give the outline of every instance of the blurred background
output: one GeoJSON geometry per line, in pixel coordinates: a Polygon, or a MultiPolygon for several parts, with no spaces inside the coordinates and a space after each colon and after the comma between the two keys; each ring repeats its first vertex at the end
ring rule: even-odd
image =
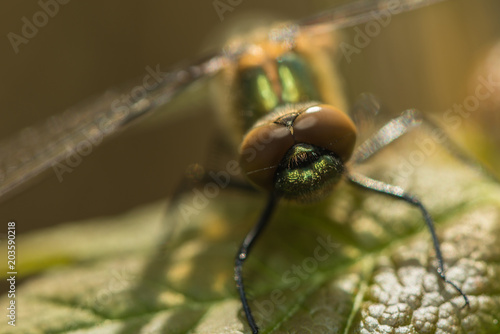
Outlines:
{"type": "MultiPolygon", "coordinates": [[[[282,19],[298,19],[347,1],[287,1],[243,0],[236,6],[231,6],[228,1],[117,1],[72,1],[60,6],[59,11],[28,43],[19,45],[19,52],[15,53],[7,37],[10,31],[20,35],[24,16],[32,22],[33,15],[41,10],[37,0],[2,3],[0,31],[5,37],[0,45],[0,104],[0,140],[86,99],[122,82],[146,75],[146,66],[166,69],[180,62],[196,59],[203,50],[211,47],[209,36],[226,31],[245,15],[270,15],[282,19]],[[220,3],[227,4],[232,8],[220,17],[213,6],[220,3]]],[[[486,78],[494,72],[500,82],[500,51],[495,46],[500,40],[500,2],[493,0],[451,0],[430,7],[392,17],[389,25],[348,61],[343,56],[337,59],[350,103],[362,92],[372,92],[395,114],[412,107],[436,114],[438,118],[455,104],[459,104],[475,93],[479,76],[486,78]]],[[[182,104],[180,116],[154,126],[137,126],[110,139],[96,149],[70,174],[66,174],[62,184],[51,170],[43,180],[0,205],[0,221],[16,220],[18,233],[68,221],[123,212],[141,204],[168,197],[189,164],[203,162],[215,127],[210,106],[205,102],[190,108],[182,104]]],[[[457,127],[451,131],[487,163],[500,168],[498,155],[500,144],[499,88],[457,127]]],[[[357,33],[352,27],[345,30],[345,41],[351,44],[357,33]]]]}

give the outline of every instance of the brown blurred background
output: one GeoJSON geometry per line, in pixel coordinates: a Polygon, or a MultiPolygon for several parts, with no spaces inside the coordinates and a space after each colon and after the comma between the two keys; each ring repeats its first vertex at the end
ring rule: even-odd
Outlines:
{"type": "MultiPolygon", "coordinates": [[[[160,64],[162,70],[185,59],[194,59],[206,45],[207,35],[215,31],[225,31],[239,16],[252,12],[274,15],[282,19],[296,19],[336,5],[340,1],[285,1],[243,0],[221,21],[211,1],[125,1],[111,0],[106,2],[90,1],[72,1],[59,7],[59,11],[28,43],[19,46],[19,53],[15,54],[7,38],[9,32],[20,34],[24,16],[30,19],[41,8],[36,1],[10,2],[2,4],[0,31],[5,37],[0,45],[0,104],[0,140],[25,127],[42,121],[48,116],[62,111],[80,101],[120,83],[145,74],[145,67],[160,64]]],[[[392,18],[392,22],[348,63],[343,59],[340,63],[350,102],[361,92],[374,92],[390,110],[397,112],[410,107],[441,114],[455,103],[460,103],[470,94],[471,80],[481,59],[500,37],[500,4],[494,0],[450,1],[392,18]]],[[[15,197],[0,205],[0,221],[16,220],[20,234],[30,229],[93,216],[115,214],[169,195],[188,164],[203,161],[214,126],[209,108],[198,108],[197,112],[160,126],[134,128],[111,139],[87,156],[79,166],[60,183],[51,171],[44,180],[15,197]]],[[[487,119],[497,109],[489,107],[488,111],[466,119],[474,128],[481,127],[481,119],[487,119]]],[[[483,134],[487,141],[494,142],[493,134],[483,134]]],[[[354,31],[347,28],[347,43],[354,31]]]]}

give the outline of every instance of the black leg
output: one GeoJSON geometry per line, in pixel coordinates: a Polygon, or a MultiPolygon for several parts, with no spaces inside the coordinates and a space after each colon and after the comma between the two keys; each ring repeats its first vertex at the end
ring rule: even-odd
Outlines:
{"type": "Polygon", "coordinates": [[[402,188],[378,181],[357,173],[347,174],[348,179],[353,183],[366,189],[374,191],[400,199],[420,209],[424,219],[431,234],[438,264],[437,272],[444,282],[448,283],[456,289],[465,300],[465,306],[470,306],[468,298],[464,292],[456,285],[447,279],[444,272],[444,263],[440,248],[439,240],[437,236],[432,218],[427,210],[419,199],[412,195],[405,192],[402,188]]]}
{"type": "MultiPolygon", "coordinates": [[[[219,180],[225,183],[221,185],[213,178],[208,174],[212,171],[206,172],[202,166],[191,165],[191,166],[180,179],[176,187],[172,193],[168,202],[165,208],[164,220],[169,217],[168,212],[179,205],[183,196],[196,188],[203,188],[204,185],[211,183],[216,183],[222,189],[228,189],[250,193],[256,193],[258,190],[247,182],[240,180],[239,175],[235,176],[226,173],[229,177],[219,180]]],[[[182,228],[181,222],[183,219],[185,223],[189,221],[191,213],[181,219],[166,221],[164,222],[164,226],[168,226],[169,236],[165,243],[166,247],[176,247],[175,239],[176,241],[182,228]]],[[[218,173],[216,170],[214,173],[218,173]]]]}
{"type": "Polygon", "coordinates": [[[417,110],[410,109],[403,112],[402,115],[389,121],[371,137],[357,147],[353,154],[352,161],[356,164],[363,163],[379,151],[395,140],[407,133],[414,128],[420,126],[434,136],[439,136],[438,141],[447,151],[457,159],[496,182],[500,182],[496,174],[467,153],[448,136],[444,130],[434,121],[417,110]]]}
{"type": "Polygon", "coordinates": [[[266,206],[258,222],[246,236],[236,256],[235,263],[235,280],[242,304],[248,323],[251,328],[253,333],[258,333],[258,328],[252,315],[245,293],[242,275],[243,263],[248,258],[249,252],[254,242],[258,237],[270,219],[278,201],[278,196],[273,193],[270,196],[266,206]]]}

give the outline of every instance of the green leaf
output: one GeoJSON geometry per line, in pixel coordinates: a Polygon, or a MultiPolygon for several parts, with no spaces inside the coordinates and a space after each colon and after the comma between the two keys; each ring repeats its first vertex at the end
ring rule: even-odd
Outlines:
{"type": "MultiPolygon", "coordinates": [[[[360,170],[368,175],[404,186],[423,200],[436,221],[448,278],[464,290],[470,299],[471,308],[462,308],[464,300],[451,286],[443,283],[437,274],[435,256],[430,237],[419,211],[403,202],[355,188],[346,183],[340,184],[329,200],[306,206],[282,203],[262,237],[256,244],[244,268],[245,281],[251,306],[262,333],[500,333],[500,186],[451,158],[446,152],[438,150],[423,155],[423,160],[414,160],[418,146],[404,144],[389,150],[360,170]]],[[[222,188],[219,193],[205,203],[191,191],[168,210],[163,202],[132,210],[123,215],[65,224],[34,233],[16,236],[18,279],[25,279],[16,288],[16,327],[8,326],[5,317],[0,326],[1,333],[250,333],[233,281],[234,256],[242,239],[258,218],[266,199],[260,194],[249,194],[222,188]]],[[[5,312],[10,299],[4,295],[0,300],[0,308],[5,312]]]]}

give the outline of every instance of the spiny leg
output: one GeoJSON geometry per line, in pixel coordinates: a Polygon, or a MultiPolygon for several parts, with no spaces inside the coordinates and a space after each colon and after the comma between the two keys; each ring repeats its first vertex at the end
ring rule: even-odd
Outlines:
{"type": "Polygon", "coordinates": [[[364,142],[360,144],[353,154],[352,161],[356,164],[362,163],[371,157],[376,153],[398,138],[407,133],[416,126],[421,125],[421,120],[416,116],[418,112],[412,108],[408,110],[404,111],[402,115],[391,120],[378,130],[374,135],[364,142]]]}
{"type": "Polygon", "coordinates": [[[434,248],[438,262],[437,272],[444,282],[449,284],[458,291],[465,301],[465,306],[470,306],[469,300],[467,296],[459,287],[446,278],[444,271],[444,262],[441,251],[439,241],[437,236],[432,218],[423,204],[419,199],[403,190],[402,188],[369,178],[358,173],[352,173],[347,175],[348,179],[354,184],[363,188],[391,196],[397,199],[400,199],[416,207],[420,210],[432,237],[434,248]]]}
{"type": "Polygon", "coordinates": [[[473,169],[482,173],[496,182],[500,181],[493,172],[474,158],[452,140],[438,124],[422,113],[415,109],[408,109],[402,113],[402,115],[389,121],[371,137],[361,144],[356,149],[351,160],[356,164],[363,163],[379,151],[395,140],[407,133],[414,128],[422,126],[422,129],[434,136],[433,138],[446,148],[450,154],[473,169]]]}
{"type": "Polygon", "coordinates": [[[234,277],[241,301],[248,323],[251,328],[253,333],[258,333],[258,328],[253,317],[251,310],[246,297],[242,275],[243,263],[248,257],[251,247],[262,231],[268,222],[277,204],[279,198],[275,193],[271,193],[266,206],[258,222],[246,236],[236,256],[235,263],[235,275],[234,277]]]}

